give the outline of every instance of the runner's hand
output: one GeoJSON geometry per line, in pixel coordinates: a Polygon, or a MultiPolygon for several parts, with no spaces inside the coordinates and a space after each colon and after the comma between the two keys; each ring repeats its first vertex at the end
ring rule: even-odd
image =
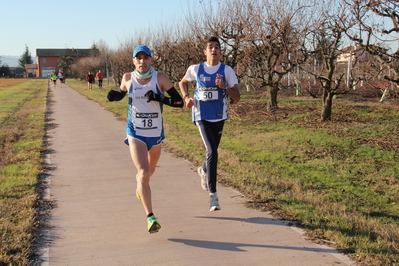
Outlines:
{"type": "Polygon", "coordinates": [[[159,94],[154,93],[154,91],[150,90],[144,95],[147,99],[147,103],[151,101],[155,101],[162,102],[162,98],[161,97],[159,94]]]}

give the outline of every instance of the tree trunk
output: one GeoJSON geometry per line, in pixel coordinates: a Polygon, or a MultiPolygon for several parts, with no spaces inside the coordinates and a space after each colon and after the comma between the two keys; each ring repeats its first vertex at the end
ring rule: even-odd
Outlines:
{"type": "Polygon", "coordinates": [[[267,85],[265,86],[266,90],[267,106],[267,111],[268,111],[272,112],[278,108],[277,99],[278,91],[278,87],[276,86],[267,85]]]}
{"type": "Polygon", "coordinates": [[[321,122],[325,122],[326,121],[331,120],[332,110],[332,103],[334,94],[325,89],[323,90],[322,103],[322,109],[321,118],[321,122]]]}

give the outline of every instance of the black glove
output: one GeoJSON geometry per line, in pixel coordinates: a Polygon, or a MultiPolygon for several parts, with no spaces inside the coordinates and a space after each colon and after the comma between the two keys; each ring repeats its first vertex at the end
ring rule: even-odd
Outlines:
{"type": "Polygon", "coordinates": [[[162,94],[162,95],[154,93],[154,91],[150,90],[144,95],[147,99],[147,103],[151,101],[157,101],[170,106],[173,107],[183,107],[184,105],[183,101],[180,95],[173,86],[172,88],[171,88],[167,91],[170,96],[173,96],[171,97],[166,97],[166,96],[162,94]]]}
{"type": "Polygon", "coordinates": [[[147,103],[151,101],[155,101],[162,102],[163,98],[162,99],[161,95],[154,93],[154,91],[150,90],[144,95],[147,99],[147,103]]]}
{"type": "Polygon", "coordinates": [[[119,91],[111,90],[110,90],[107,95],[107,99],[110,101],[118,101],[122,100],[125,96],[127,92],[128,91],[124,91],[118,90],[119,91]]]}

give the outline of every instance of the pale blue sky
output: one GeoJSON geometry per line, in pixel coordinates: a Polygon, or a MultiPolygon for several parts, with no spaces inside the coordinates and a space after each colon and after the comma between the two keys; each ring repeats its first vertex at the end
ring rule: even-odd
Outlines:
{"type": "Polygon", "coordinates": [[[22,0],[18,1],[6,0],[0,0],[0,15],[2,23],[0,38],[0,56],[21,56],[25,51],[25,45],[27,45],[32,56],[36,56],[36,49],[45,48],[90,48],[94,42],[102,40],[112,49],[117,48],[119,44],[133,37],[134,33],[149,27],[156,28],[161,23],[173,24],[173,22],[184,17],[192,8],[201,7],[200,0],[119,0],[106,1],[102,0],[64,0],[59,1],[39,0],[34,1],[22,0]]]}
{"type": "MultiPolygon", "coordinates": [[[[9,0],[0,0],[0,14],[2,25],[0,32],[0,56],[21,56],[25,51],[26,44],[33,58],[36,54],[36,49],[45,48],[90,48],[94,42],[103,41],[112,49],[118,48],[119,44],[134,37],[133,34],[150,27],[155,29],[161,24],[172,25],[179,22],[190,12],[198,8],[203,9],[203,3],[217,3],[219,0],[110,0],[63,0],[59,1],[41,0],[32,1],[24,0],[17,1],[9,0]]],[[[398,46],[398,42],[389,44],[396,51],[398,46]]]]}

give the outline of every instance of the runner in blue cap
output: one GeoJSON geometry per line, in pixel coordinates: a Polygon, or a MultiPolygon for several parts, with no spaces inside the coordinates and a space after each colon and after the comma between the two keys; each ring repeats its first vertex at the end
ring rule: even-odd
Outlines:
{"type": "Polygon", "coordinates": [[[151,197],[150,181],[150,177],[154,174],[156,166],[161,154],[162,143],[165,138],[162,114],[163,104],[175,107],[183,107],[183,101],[180,95],[174,87],[168,76],[163,73],[154,70],[152,66],[154,61],[150,49],[144,45],[138,45],[133,52],[133,63],[135,67],[134,71],[123,75],[121,84],[118,91],[111,90],[108,94],[108,101],[117,101],[122,100],[127,93],[129,101],[128,112],[128,121],[126,129],[127,137],[127,143],[129,146],[132,159],[137,171],[136,179],[137,183],[136,196],[141,201],[147,216],[147,227],[150,234],[158,232],[161,226],[157,218],[154,216],[151,197]],[[170,97],[163,95],[166,91],[170,97]]]}

